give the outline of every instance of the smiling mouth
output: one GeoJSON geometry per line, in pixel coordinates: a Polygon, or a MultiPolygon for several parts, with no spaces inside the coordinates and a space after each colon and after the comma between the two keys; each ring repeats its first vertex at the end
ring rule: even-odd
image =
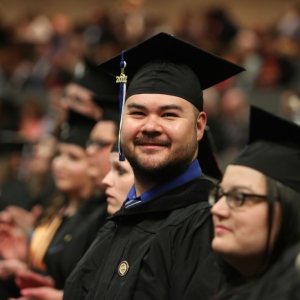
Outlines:
{"type": "Polygon", "coordinates": [[[147,143],[142,143],[144,144],[140,144],[139,146],[152,147],[166,147],[166,146],[161,144],[147,143]]]}
{"type": "Polygon", "coordinates": [[[171,146],[171,142],[167,140],[163,140],[153,139],[152,140],[148,138],[143,138],[143,137],[141,138],[136,138],[134,141],[134,145],[136,146],[153,147],[169,147],[171,146]]]}

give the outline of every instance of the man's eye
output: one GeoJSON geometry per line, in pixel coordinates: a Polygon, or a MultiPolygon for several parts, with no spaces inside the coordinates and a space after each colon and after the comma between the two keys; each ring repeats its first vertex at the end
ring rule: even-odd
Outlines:
{"type": "Polygon", "coordinates": [[[177,111],[173,112],[175,111],[167,111],[169,112],[164,112],[162,115],[163,118],[175,118],[179,117],[179,115],[177,111]]]}
{"type": "Polygon", "coordinates": [[[145,115],[143,112],[139,111],[134,111],[130,113],[132,115],[141,116],[145,115]]]}

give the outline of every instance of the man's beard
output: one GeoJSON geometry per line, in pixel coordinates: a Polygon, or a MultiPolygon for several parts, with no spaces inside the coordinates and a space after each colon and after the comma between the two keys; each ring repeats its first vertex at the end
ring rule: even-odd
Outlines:
{"type": "MultiPolygon", "coordinates": [[[[138,156],[126,146],[122,145],[123,150],[126,158],[132,167],[135,177],[144,180],[157,183],[162,181],[167,180],[178,175],[184,171],[189,165],[192,161],[194,157],[197,150],[198,144],[197,140],[192,144],[182,144],[182,148],[178,149],[170,154],[165,160],[157,164],[153,165],[148,165],[139,160],[138,156]]],[[[134,145],[138,145],[145,142],[150,140],[146,138],[134,139],[134,145]]],[[[164,142],[156,142],[160,145],[163,145],[164,147],[171,148],[171,142],[166,141],[164,142]]],[[[151,140],[151,142],[155,142],[157,140],[151,140]]]]}

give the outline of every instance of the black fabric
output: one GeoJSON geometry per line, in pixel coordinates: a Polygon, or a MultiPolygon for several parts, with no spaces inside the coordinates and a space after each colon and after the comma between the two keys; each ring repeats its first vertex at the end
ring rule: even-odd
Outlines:
{"type": "Polygon", "coordinates": [[[287,147],[282,145],[271,142],[263,141],[257,141],[252,144],[239,156],[230,164],[238,165],[242,165],[257,170],[270,177],[299,192],[300,192],[300,149],[296,149],[287,147]]]}
{"type": "Polygon", "coordinates": [[[79,210],[77,214],[70,218],[65,218],[63,222],[56,233],[47,250],[44,259],[47,269],[47,274],[54,279],[56,288],[63,289],[66,279],[94,240],[99,229],[106,221],[107,213],[106,209],[107,209],[106,199],[104,195],[90,198],[79,210]],[[66,235],[72,236],[71,240],[65,239],[66,235]]]}
{"type": "Polygon", "coordinates": [[[13,278],[10,278],[6,280],[0,280],[0,300],[6,300],[10,298],[11,297],[16,297],[16,298],[21,296],[18,288],[15,283],[13,278]]]}
{"type": "Polygon", "coordinates": [[[0,187],[0,211],[4,210],[6,207],[12,205],[20,207],[26,209],[26,210],[30,210],[34,204],[32,200],[31,201],[30,193],[27,187],[22,183],[16,179],[12,179],[5,181],[0,187]]]}
{"type": "Polygon", "coordinates": [[[86,147],[86,143],[89,137],[91,130],[95,126],[96,122],[95,120],[72,110],[68,110],[68,117],[67,121],[62,124],[62,129],[59,141],[65,143],[69,143],[77,145],[84,148],[86,147]]]}
{"type": "Polygon", "coordinates": [[[300,299],[300,244],[297,244],[286,251],[282,258],[263,276],[253,290],[248,300],[275,300],[288,299],[295,300],[300,299]]]}
{"type": "Polygon", "coordinates": [[[268,176],[299,192],[300,192],[300,127],[289,121],[276,116],[253,106],[250,108],[250,125],[249,144],[246,148],[231,164],[237,165],[241,165],[249,167],[259,171],[268,176]]]}
{"type": "Polygon", "coordinates": [[[196,106],[199,111],[203,111],[203,98],[201,85],[195,73],[187,65],[182,62],[178,62],[174,63],[168,60],[169,58],[162,60],[153,60],[145,65],[134,75],[126,93],[126,99],[135,94],[160,94],[173,95],[184,99],[196,106]]]}
{"type": "Polygon", "coordinates": [[[107,121],[112,121],[116,123],[117,127],[119,126],[119,107],[115,107],[111,106],[110,107],[106,107],[103,112],[102,120],[107,121]]]}
{"type": "Polygon", "coordinates": [[[291,147],[300,148],[300,127],[295,123],[291,121],[277,116],[259,108],[251,105],[250,113],[249,144],[259,140],[264,140],[277,143],[277,144],[286,145],[291,147]]]}
{"type": "MultiPolygon", "coordinates": [[[[126,63],[125,73],[128,77],[129,83],[128,91],[130,95],[144,93],[148,92],[168,94],[181,97],[194,104],[200,110],[202,110],[202,90],[210,87],[243,71],[244,68],[186,42],[166,33],[160,33],[133,47],[124,52],[124,59],[126,63]],[[138,77],[134,78],[135,74],[138,77]],[[134,83],[135,79],[138,82],[134,83]]],[[[116,76],[120,74],[120,68],[121,54],[97,66],[101,69],[116,76]]]]}
{"type": "Polygon", "coordinates": [[[119,212],[109,218],[110,220],[101,228],[95,241],[67,280],[63,300],[124,299],[153,299],[157,300],[164,299],[180,300],[187,299],[209,299],[218,291],[220,282],[220,274],[214,264],[214,256],[210,245],[213,234],[213,230],[210,215],[210,208],[207,202],[207,193],[213,187],[213,183],[203,178],[199,177],[167,193],[130,210],[125,210],[123,205],[119,212]],[[118,273],[118,266],[123,261],[127,261],[129,265],[129,272],[122,278],[118,273]]]}
{"type": "Polygon", "coordinates": [[[223,173],[219,164],[218,161],[216,153],[216,148],[213,137],[210,130],[209,126],[206,126],[204,132],[202,139],[199,141],[198,146],[198,153],[197,158],[204,174],[218,180],[221,180],[223,173]]]}
{"type": "MultiPolygon", "coordinates": [[[[298,259],[298,265],[296,265],[297,258],[300,254],[300,244],[297,244],[286,251],[282,257],[254,284],[250,288],[246,288],[226,298],[228,300],[300,300],[300,260],[298,259]]],[[[225,299],[221,296],[217,299],[225,299]]]]}
{"type": "Polygon", "coordinates": [[[102,107],[115,102],[118,106],[119,95],[118,97],[119,92],[119,88],[115,83],[114,77],[99,70],[96,65],[94,65],[90,60],[85,59],[84,64],[85,64],[83,73],[73,78],[72,82],[81,86],[93,92],[93,99],[98,106],[102,107]]]}

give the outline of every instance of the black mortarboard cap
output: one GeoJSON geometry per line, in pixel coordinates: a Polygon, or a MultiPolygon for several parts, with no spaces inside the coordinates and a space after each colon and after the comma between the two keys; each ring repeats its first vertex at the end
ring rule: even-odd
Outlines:
{"type": "Polygon", "coordinates": [[[22,152],[23,147],[25,143],[25,142],[21,137],[18,131],[16,130],[0,130],[0,155],[1,155],[14,152],[22,152]]]}
{"type": "Polygon", "coordinates": [[[300,192],[300,127],[291,121],[281,118],[254,106],[251,106],[250,113],[249,141],[247,146],[244,151],[230,164],[247,166],[261,172],[267,176],[272,178],[297,191],[300,192]]]}
{"type": "Polygon", "coordinates": [[[119,102],[119,87],[115,83],[115,78],[111,75],[101,71],[97,67],[97,66],[90,61],[86,59],[84,61],[84,71],[79,75],[75,76],[72,80],[72,82],[77,84],[93,92],[94,94],[93,99],[96,104],[101,107],[107,106],[115,104],[117,106],[119,102]]]}
{"type": "Polygon", "coordinates": [[[110,120],[118,124],[119,126],[119,112],[118,107],[114,107],[112,106],[104,109],[103,115],[101,120],[110,120]]]}
{"type": "Polygon", "coordinates": [[[208,126],[206,126],[204,132],[202,139],[199,141],[198,148],[198,154],[197,158],[200,164],[202,170],[204,174],[215,179],[221,180],[220,179],[222,178],[223,174],[219,165],[218,160],[216,154],[216,148],[214,142],[213,137],[210,130],[208,126]]]}
{"type": "MultiPolygon", "coordinates": [[[[188,43],[166,33],[160,33],[156,35],[124,52],[124,59],[126,63],[125,74],[128,78],[129,86],[126,95],[127,98],[134,94],[149,93],[167,94],[177,96],[185,99],[195,105],[201,112],[203,104],[202,91],[239,73],[245,69],[233,63],[188,43]]],[[[119,55],[99,65],[98,68],[114,75],[120,75],[120,62],[123,55],[119,55]]]]}
{"type": "Polygon", "coordinates": [[[68,110],[68,117],[67,121],[62,124],[62,129],[59,140],[61,142],[73,144],[80,146],[84,148],[86,147],[86,141],[88,140],[91,130],[95,126],[96,122],[95,120],[72,110],[68,110]]]}
{"type": "Polygon", "coordinates": [[[119,131],[119,112],[118,107],[110,106],[111,107],[106,107],[103,112],[103,115],[101,120],[106,121],[113,121],[116,125],[116,130],[119,131]]]}

